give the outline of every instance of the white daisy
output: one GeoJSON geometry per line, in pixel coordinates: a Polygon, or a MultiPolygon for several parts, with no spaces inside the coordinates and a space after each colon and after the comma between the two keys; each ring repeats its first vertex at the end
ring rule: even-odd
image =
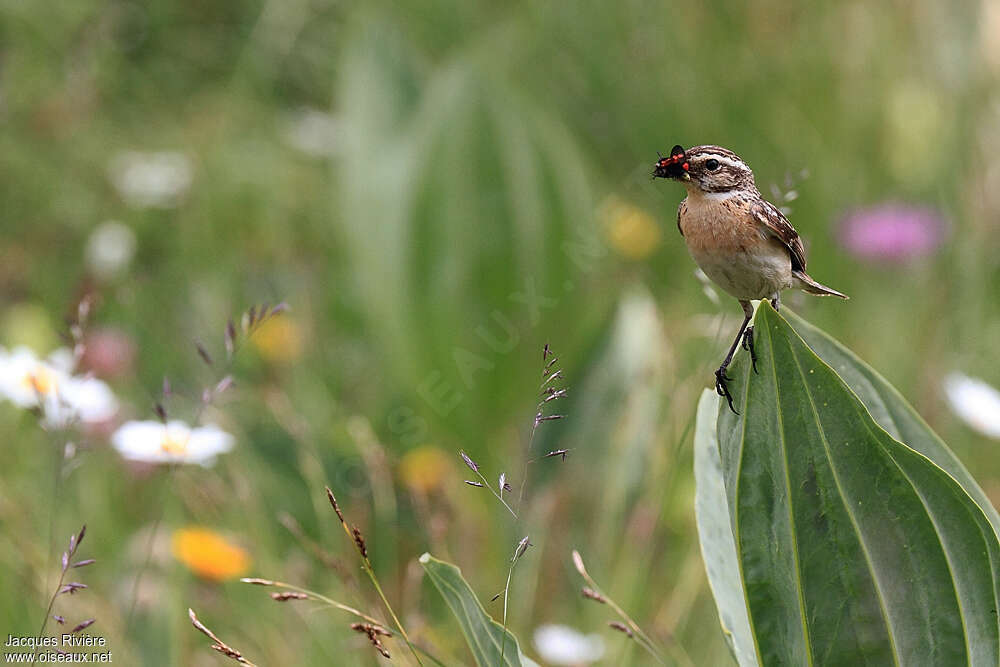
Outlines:
{"type": "Polygon", "coordinates": [[[992,438],[1000,439],[1000,391],[983,381],[957,372],[947,375],[943,384],[945,393],[953,411],[970,426],[981,433],[992,438]]]}
{"type": "Polygon", "coordinates": [[[193,428],[180,420],[172,420],[165,424],[157,421],[129,421],[116,430],[111,439],[113,445],[125,459],[150,463],[190,463],[209,467],[213,465],[217,456],[230,450],[234,444],[234,436],[213,425],[193,428]]]}
{"type": "Polygon", "coordinates": [[[543,625],[536,629],[534,635],[534,644],[539,654],[544,661],[557,665],[581,665],[594,662],[602,658],[605,652],[605,646],[603,638],[596,634],[584,634],[570,627],[563,625],[543,625]]]}
{"type": "Polygon", "coordinates": [[[70,350],[60,349],[54,352],[45,360],[39,359],[31,349],[21,346],[8,353],[0,348],[0,396],[20,407],[28,409],[38,408],[42,410],[46,425],[59,428],[67,426],[76,421],[91,423],[104,421],[114,416],[118,409],[118,403],[108,386],[103,382],[94,378],[72,375],[73,358],[70,350]]]}

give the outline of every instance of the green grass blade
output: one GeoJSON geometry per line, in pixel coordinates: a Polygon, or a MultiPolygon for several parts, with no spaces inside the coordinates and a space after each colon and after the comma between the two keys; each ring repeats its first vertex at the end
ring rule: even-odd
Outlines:
{"type": "Polygon", "coordinates": [[[438,560],[425,553],[420,557],[419,561],[457,619],[476,662],[481,667],[529,667],[536,664],[521,654],[518,642],[514,635],[487,614],[477,597],[463,577],[459,568],[449,563],[438,560]]]}

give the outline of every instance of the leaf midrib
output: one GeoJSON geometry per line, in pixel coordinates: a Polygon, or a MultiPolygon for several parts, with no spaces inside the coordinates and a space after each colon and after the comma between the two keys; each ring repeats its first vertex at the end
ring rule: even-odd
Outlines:
{"type": "Polygon", "coordinates": [[[876,574],[869,550],[861,532],[853,511],[849,504],[837,471],[834,465],[830,447],[813,397],[803,370],[797,356],[790,349],[790,355],[794,362],[800,377],[813,414],[832,476],[845,511],[850,521],[861,549],[874,586],[879,606],[887,631],[887,636],[894,662],[897,667],[901,664],[894,637],[894,627],[890,620],[880,581],[876,574]]]}
{"type": "MultiPolygon", "coordinates": [[[[439,581],[454,594],[454,597],[458,600],[463,614],[469,621],[470,630],[475,629],[471,626],[478,625],[485,626],[485,634],[487,635],[489,643],[499,649],[501,645],[496,639],[494,635],[492,625],[488,616],[477,623],[475,614],[470,614],[464,601],[464,597],[459,589],[453,584],[445,578],[438,574],[434,578],[439,581]]],[[[471,638],[484,657],[489,656],[480,638],[477,633],[473,632],[471,638]]],[[[502,664],[513,664],[506,660],[506,656],[502,664]]],[[[479,610],[485,615],[485,611],[480,606],[479,610]]]]}

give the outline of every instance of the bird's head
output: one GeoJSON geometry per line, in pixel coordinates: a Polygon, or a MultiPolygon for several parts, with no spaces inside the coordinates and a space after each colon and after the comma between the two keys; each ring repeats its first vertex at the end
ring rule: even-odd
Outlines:
{"type": "Polygon", "coordinates": [[[690,193],[716,193],[755,188],[753,172],[745,162],[733,152],[718,146],[708,145],[697,146],[686,150],[678,144],[671,151],[670,156],[661,156],[654,166],[653,176],[680,181],[690,193]]]}

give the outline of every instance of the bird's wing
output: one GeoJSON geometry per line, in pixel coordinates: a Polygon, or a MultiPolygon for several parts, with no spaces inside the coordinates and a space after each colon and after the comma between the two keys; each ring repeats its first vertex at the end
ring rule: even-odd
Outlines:
{"type": "Polygon", "coordinates": [[[764,226],[766,233],[782,242],[790,252],[792,263],[792,270],[804,272],[806,267],[806,259],[803,244],[797,232],[781,211],[769,202],[762,200],[753,205],[751,212],[754,218],[764,226]]]}
{"type": "Polygon", "coordinates": [[[683,238],[684,235],[683,230],[681,227],[681,217],[686,207],[686,198],[680,202],[678,207],[677,218],[677,228],[683,238]]]}

